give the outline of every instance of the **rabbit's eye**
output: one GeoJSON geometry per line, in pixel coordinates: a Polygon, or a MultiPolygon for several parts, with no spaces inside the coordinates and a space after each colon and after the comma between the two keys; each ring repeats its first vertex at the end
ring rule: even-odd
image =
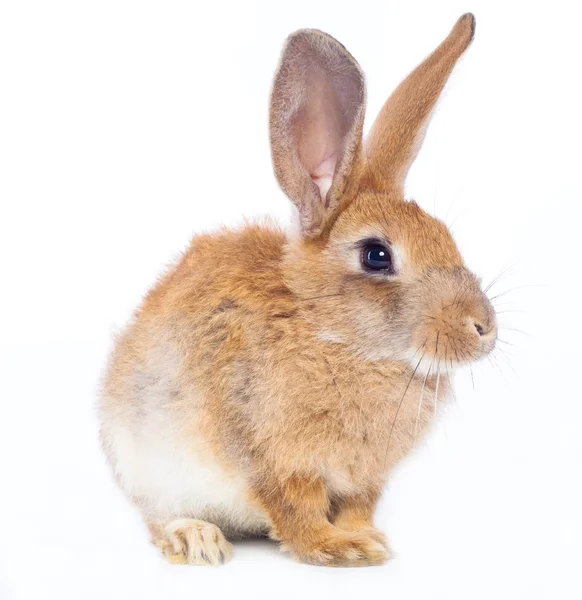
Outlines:
{"type": "Polygon", "coordinates": [[[389,248],[382,244],[376,243],[369,243],[363,246],[362,262],[365,268],[376,271],[381,270],[393,272],[393,266],[391,254],[389,248]]]}

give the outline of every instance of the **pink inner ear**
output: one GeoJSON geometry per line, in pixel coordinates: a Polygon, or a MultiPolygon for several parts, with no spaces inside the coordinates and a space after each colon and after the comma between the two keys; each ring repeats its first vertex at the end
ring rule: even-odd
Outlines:
{"type": "Polygon", "coordinates": [[[315,65],[310,65],[306,80],[306,97],[304,105],[298,113],[294,126],[294,132],[299,158],[303,166],[319,189],[323,203],[332,184],[338,158],[340,154],[345,135],[350,126],[350,119],[345,113],[340,90],[326,71],[315,65]]]}
{"type": "Polygon", "coordinates": [[[336,151],[317,165],[313,170],[312,168],[310,175],[315,184],[318,186],[322,200],[325,200],[332,183],[337,161],[337,153],[336,151]]]}

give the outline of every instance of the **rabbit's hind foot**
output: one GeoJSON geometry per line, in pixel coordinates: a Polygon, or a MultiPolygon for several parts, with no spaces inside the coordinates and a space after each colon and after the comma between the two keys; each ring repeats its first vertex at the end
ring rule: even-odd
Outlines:
{"type": "Polygon", "coordinates": [[[232,556],[232,545],[225,538],[222,532],[216,525],[201,520],[186,518],[181,518],[168,521],[155,521],[147,523],[152,536],[152,543],[159,548],[170,563],[174,564],[211,565],[216,566],[227,562],[232,556]]]}

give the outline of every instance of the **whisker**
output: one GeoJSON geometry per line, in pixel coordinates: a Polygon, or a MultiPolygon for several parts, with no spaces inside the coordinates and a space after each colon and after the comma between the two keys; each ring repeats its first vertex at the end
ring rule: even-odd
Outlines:
{"type": "Polygon", "coordinates": [[[465,299],[473,286],[473,282],[470,281],[463,292],[457,303],[458,306],[460,306],[461,302],[465,299]]]}
{"type": "Polygon", "coordinates": [[[504,277],[508,275],[514,268],[514,265],[510,263],[502,269],[494,279],[486,286],[484,290],[483,290],[485,294],[504,277]]]}
{"type": "Polygon", "coordinates": [[[441,307],[441,311],[443,311],[448,308],[452,306],[456,303],[456,296],[452,303],[450,303],[446,305],[441,307]]]}
{"type": "Polygon", "coordinates": [[[434,401],[434,413],[432,413],[436,416],[437,409],[438,395],[440,376],[440,371],[439,369],[440,365],[440,361],[437,365],[437,376],[435,388],[434,401]]]}
{"type": "Polygon", "coordinates": [[[531,335],[517,328],[507,326],[500,324],[499,326],[498,324],[498,329],[501,329],[518,333],[527,337],[531,337],[529,336],[531,335]]]}
{"type": "Polygon", "coordinates": [[[509,381],[497,361],[493,362],[492,358],[497,358],[490,354],[487,358],[490,363],[502,376],[506,382],[508,386],[510,385],[509,381]]]}
{"type": "Polygon", "coordinates": [[[550,287],[546,284],[527,284],[523,285],[516,286],[498,294],[488,299],[492,302],[497,299],[507,294],[523,288],[540,287],[550,287]]]}
{"type": "MultiPolygon", "coordinates": [[[[445,348],[445,370],[447,367],[447,354],[449,350],[448,348],[449,347],[445,348]]],[[[449,344],[451,343],[450,338],[448,333],[445,333],[446,337],[447,335],[447,340],[449,340],[449,344]]]]}
{"type": "MultiPolygon", "coordinates": [[[[419,346],[413,355],[411,360],[415,360],[414,359],[417,355],[426,345],[428,341],[428,338],[426,338],[424,342],[419,346]]],[[[425,354],[426,353],[423,353],[423,358],[425,354]]]]}
{"type": "Polygon", "coordinates": [[[447,308],[451,306],[458,306],[463,298],[465,294],[471,286],[473,282],[469,282],[465,287],[460,290],[458,290],[454,297],[452,302],[449,304],[441,308],[441,310],[445,310],[447,308]]]}
{"type": "Polygon", "coordinates": [[[304,302],[308,301],[320,299],[327,298],[342,296],[345,294],[343,293],[335,293],[333,294],[329,294],[318,296],[307,298],[301,298],[298,300],[304,302]]]}
{"type": "Polygon", "coordinates": [[[386,467],[387,458],[392,434],[396,421],[405,397],[407,392],[422,361],[424,359],[425,353],[423,353],[421,357],[413,371],[411,376],[405,388],[404,392],[400,401],[393,420],[389,433],[386,452],[384,466],[386,467]]]}
{"type": "Polygon", "coordinates": [[[507,366],[511,369],[513,373],[517,375],[517,373],[514,368],[511,364],[509,360],[509,358],[506,352],[503,348],[499,348],[495,349],[497,350],[502,354],[498,354],[504,361],[507,366]]]}
{"type": "MultiPolygon", "coordinates": [[[[453,347],[455,353],[455,357],[458,363],[459,362],[460,362],[459,356],[459,352],[456,343],[455,344],[454,342],[453,347]]],[[[453,368],[452,361],[451,363],[451,368],[453,368]]]]}
{"type": "MultiPolygon", "coordinates": [[[[456,404],[457,402],[456,396],[454,392],[454,388],[451,384],[451,378],[446,361],[445,363],[445,369],[446,373],[447,381],[449,385],[450,392],[453,398],[454,403],[456,404]]],[[[452,369],[453,369],[452,356],[450,360],[451,368],[452,369]]],[[[456,353],[456,349],[454,347],[455,351],[456,353]]]]}
{"type": "Polygon", "coordinates": [[[452,209],[462,195],[462,191],[459,191],[453,199],[451,203],[450,202],[449,207],[445,216],[443,220],[449,229],[450,230],[451,229],[453,224],[456,222],[460,215],[458,213],[456,217],[455,217],[450,225],[447,224],[448,218],[450,214],[452,209]]]}
{"type": "Polygon", "coordinates": [[[498,302],[491,300],[490,299],[491,304],[495,307],[501,306],[514,305],[519,304],[518,302],[514,301],[506,301],[498,302]]]}
{"type": "Polygon", "coordinates": [[[433,361],[429,367],[424,379],[420,394],[416,421],[415,426],[415,432],[414,439],[416,440],[418,432],[418,428],[420,423],[421,414],[423,401],[423,397],[426,384],[431,370],[434,362],[434,357],[433,361]]]}

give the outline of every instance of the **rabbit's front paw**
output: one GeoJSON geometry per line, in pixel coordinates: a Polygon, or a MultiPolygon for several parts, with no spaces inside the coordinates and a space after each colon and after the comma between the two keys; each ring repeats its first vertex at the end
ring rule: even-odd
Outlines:
{"type": "Polygon", "coordinates": [[[390,558],[390,548],[385,534],[381,531],[372,526],[367,526],[357,530],[358,532],[369,535],[373,539],[384,547],[388,553],[390,558]]]}
{"type": "Polygon", "coordinates": [[[152,535],[152,542],[161,549],[169,562],[175,564],[210,565],[218,565],[228,561],[232,555],[232,545],[227,541],[219,528],[214,524],[194,519],[182,518],[163,523],[157,522],[149,523],[149,528],[152,535]]]}
{"type": "Polygon", "coordinates": [[[311,564],[329,566],[358,566],[379,565],[383,564],[391,557],[383,539],[375,535],[380,533],[373,529],[374,535],[370,531],[361,530],[356,532],[341,532],[318,540],[307,548],[295,553],[300,560],[311,564]]]}

